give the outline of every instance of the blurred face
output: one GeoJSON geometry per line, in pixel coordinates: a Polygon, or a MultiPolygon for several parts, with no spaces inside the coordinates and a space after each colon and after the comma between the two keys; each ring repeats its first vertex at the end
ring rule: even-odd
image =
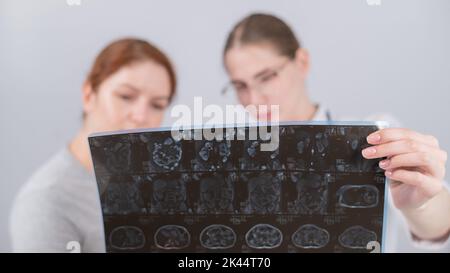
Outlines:
{"type": "Polygon", "coordinates": [[[151,61],[143,61],[134,63],[123,67],[102,82],[97,91],[93,91],[89,84],[85,84],[83,97],[84,109],[86,116],[85,125],[89,131],[93,132],[155,127],[160,126],[164,115],[164,111],[167,107],[169,103],[170,93],[171,88],[169,75],[167,71],[163,66],[151,61]]]}
{"type": "Polygon", "coordinates": [[[257,44],[237,46],[231,48],[224,57],[225,65],[231,81],[230,85],[236,94],[238,99],[243,106],[256,106],[265,105],[269,111],[257,111],[257,120],[269,120],[271,116],[270,105],[279,105],[279,117],[281,121],[286,120],[294,120],[302,110],[301,103],[305,98],[304,83],[308,70],[308,54],[302,49],[298,49],[295,59],[289,59],[288,57],[280,55],[274,48],[269,45],[257,44]]]}

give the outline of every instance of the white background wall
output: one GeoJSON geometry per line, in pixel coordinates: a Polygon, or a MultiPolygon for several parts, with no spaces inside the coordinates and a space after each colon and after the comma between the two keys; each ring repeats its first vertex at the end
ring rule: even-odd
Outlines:
{"type": "Polygon", "coordinates": [[[156,43],[170,55],[176,64],[180,82],[176,103],[193,104],[193,96],[203,96],[206,103],[226,103],[219,96],[220,89],[227,80],[221,63],[222,48],[227,33],[237,20],[250,12],[260,11],[271,12],[280,16],[290,23],[311,54],[312,68],[309,84],[310,93],[315,100],[330,106],[334,114],[362,117],[375,112],[390,112],[407,126],[437,136],[446,150],[450,150],[450,108],[450,0],[381,0],[381,6],[368,6],[365,0],[181,0],[139,1],[81,0],[81,6],[68,6],[65,0],[0,0],[0,251],[10,250],[7,228],[9,210],[14,195],[30,174],[50,156],[68,142],[79,127],[81,114],[80,87],[95,56],[101,48],[112,40],[124,36],[139,36],[156,43]]]}

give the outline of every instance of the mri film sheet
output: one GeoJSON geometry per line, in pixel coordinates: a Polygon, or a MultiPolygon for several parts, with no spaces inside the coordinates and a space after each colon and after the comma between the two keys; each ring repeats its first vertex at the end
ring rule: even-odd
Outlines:
{"type": "MultiPolygon", "coordinates": [[[[100,196],[104,225],[107,252],[299,252],[368,252],[382,248],[385,196],[385,174],[378,166],[379,160],[366,160],[361,155],[361,150],[368,146],[366,136],[380,128],[375,123],[329,124],[280,124],[278,133],[279,143],[274,150],[266,151],[261,149],[262,144],[271,140],[266,138],[253,140],[236,138],[239,134],[248,133],[251,127],[227,127],[227,132],[234,137],[209,140],[196,140],[192,138],[173,138],[169,129],[121,131],[110,134],[94,134],[88,138],[100,196]]],[[[184,135],[194,135],[202,129],[190,129],[183,131],[184,135]]]]}

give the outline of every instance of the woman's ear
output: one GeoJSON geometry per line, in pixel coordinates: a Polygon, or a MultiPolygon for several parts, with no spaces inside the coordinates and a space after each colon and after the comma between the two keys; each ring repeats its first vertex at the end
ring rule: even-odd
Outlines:
{"type": "Polygon", "coordinates": [[[304,48],[298,48],[295,55],[295,61],[300,69],[303,77],[306,78],[307,74],[309,73],[310,65],[309,55],[308,51],[304,48]]]}
{"type": "Polygon", "coordinates": [[[92,85],[87,81],[83,84],[82,97],[83,109],[84,115],[86,115],[90,113],[94,108],[94,104],[96,99],[96,94],[92,88],[92,85]]]}

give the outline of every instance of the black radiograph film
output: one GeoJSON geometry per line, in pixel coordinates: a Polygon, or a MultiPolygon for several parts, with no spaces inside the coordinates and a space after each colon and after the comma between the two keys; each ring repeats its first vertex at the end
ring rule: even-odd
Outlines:
{"type": "MultiPolygon", "coordinates": [[[[273,151],[261,151],[261,144],[268,141],[257,139],[253,140],[225,139],[201,140],[173,138],[170,130],[147,130],[95,135],[88,137],[99,191],[103,217],[107,252],[332,252],[369,252],[368,243],[374,241],[382,246],[385,194],[385,174],[378,166],[379,160],[367,160],[362,157],[361,150],[369,146],[366,141],[366,136],[380,128],[375,124],[352,124],[339,125],[301,124],[283,124],[279,126],[279,146],[273,151]]],[[[250,127],[226,128],[232,136],[248,132],[250,127]]],[[[201,129],[191,129],[185,136],[201,133],[201,129]]]]}

